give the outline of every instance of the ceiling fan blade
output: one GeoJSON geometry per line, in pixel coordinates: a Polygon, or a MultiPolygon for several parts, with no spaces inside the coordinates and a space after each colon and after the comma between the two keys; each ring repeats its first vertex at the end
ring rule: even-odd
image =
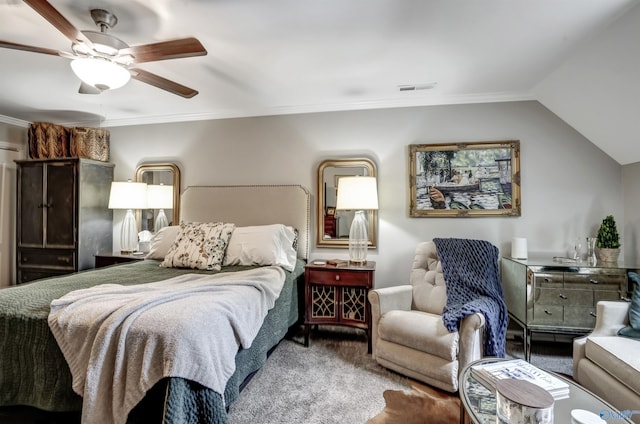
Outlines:
{"type": "Polygon", "coordinates": [[[66,57],[63,52],[51,49],[38,47],[16,43],[0,40],[0,47],[31,52],[60,56],[66,57]]]}
{"type": "Polygon", "coordinates": [[[197,91],[185,86],[169,80],[152,73],[136,68],[129,68],[132,78],[151,85],[177,95],[187,98],[191,98],[198,94],[198,91],[197,91]]]}
{"type": "Polygon", "coordinates": [[[81,94],[99,94],[103,91],[91,85],[81,81],[81,83],[78,92],[81,94]]]}
{"type": "Polygon", "coordinates": [[[72,24],[49,3],[45,0],[23,0],[26,3],[51,24],[70,40],[73,42],[80,42],[84,43],[89,47],[93,47],[93,43],[80,31],[72,24]]]}
{"type": "Polygon", "coordinates": [[[179,39],[129,47],[119,51],[119,56],[130,55],[134,58],[133,63],[141,63],[155,61],[181,58],[206,55],[207,51],[197,39],[192,37],[179,39]]]}

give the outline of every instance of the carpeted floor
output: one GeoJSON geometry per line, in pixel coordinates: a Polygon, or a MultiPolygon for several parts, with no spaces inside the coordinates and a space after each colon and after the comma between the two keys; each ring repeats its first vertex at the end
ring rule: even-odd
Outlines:
{"type": "MultiPolygon", "coordinates": [[[[535,341],[531,347],[531,358],[530,362],[537,367],[560,374],[571,378],[573,374],[572,365],[572,343],[568,342],[555,342],[535,341]]],[[[511,340],[507,340],[507,357],[524,359],[523,344],[521,341],[511,340]]]]}
{"type": "Polygon", "coordinates": [[[403,390],[410,388],[408,379],[381,367],[368,355],[365,333],[361,330],[342,327],[322,327],[311,333],[310,347],[304,348],[301,334],[282,341],[264,366],[247,385],[236,402],[229,407],[230,424],[287,424],[364,423],[383,409],[385,405],[383,394],[386,389],[403,390]]]}
{"type": "MultiPolygon", "coordinates": [[[[284,424],[355,423],[362,424],[382,411],[385,406],[383,395],[384,390],[406,390],[426,387],[379,366],[366,351],[366,340],[362,331],[344,327],[320,327],[319,331],[312,332],[310,348],[304,348],[301,335],[283,341],[276,349],[264,367],[256,375],[230,409],[230,424],[256,423],[261,424],[284,424]]],[[[571,343],[537,342],[532,345],[532,363],[541,368],[571,376],[571,343]]],[[[522,342],[508,340],[507,345],[507,358],[524,358],[522,342]]]]}

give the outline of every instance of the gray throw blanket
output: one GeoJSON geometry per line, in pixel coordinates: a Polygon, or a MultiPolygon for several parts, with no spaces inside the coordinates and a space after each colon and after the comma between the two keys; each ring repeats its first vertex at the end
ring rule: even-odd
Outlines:
{"type": "Polygon", "coordinates": [[[224,393],[226,383],[235,370],[235,356],[240,347],[249,347],[259,330],[269,309],[273,307],[284,285],[285,273],[280,267],[264,267],[246,271],[209,275],[189,274],[157,282],[132,286],[109,284],[74,291],[52,302],[49,325],[69,365],[73,378],[73,390],[83,396],[82,423],[125,423],[129,412],[152,386],[164,377],[179,377],[196,382],[219,393],[224,393]]]}
{"type": "Polygon", "coordinates": [[[434,242],[441,262],[446,286],[447,302],[443,311],[443,320],[446,327],[449,331],[457,331],[463,318],[474,313],[479,312],[485,316],[486,322],[484,349],[484,356],[505,357],[506,332],[508,320],[508,313],[503,294],[498,265],[498,248],[487,241],[449,238],[435,238],[434,242]]]}

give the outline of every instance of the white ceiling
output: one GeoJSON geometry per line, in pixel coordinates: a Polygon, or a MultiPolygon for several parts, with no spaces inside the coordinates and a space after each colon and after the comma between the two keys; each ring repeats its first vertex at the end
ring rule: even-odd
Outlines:
{"type": "MultiPolygon", "coordinates": [[[[96,30],[88,10],[99,7],[115,13],[120,21],[110,33],[133,45],[189,36],[197,37],[208,51],[206,56],[141,64],[137,66],[200,91],[198,95],[188,100],[132,79],[125,87],[95,95],[78,94],[79,83],[66,58],[0,48],[0,120],[37,121],[109,126],[292,113],[426,105],[537,99],[622,164],[640,161],[640,143],[629,143],[639,134],[640,90],[640,13],[639,0],[158,0],[49,0],[78,29],[96,30]],[[430,90],[400,91],[399,86],[437,84],[430,90]]],[[[18,0],[0,0],[0,40],[70,52],[70,42],[30,7],[18,0]]]]}

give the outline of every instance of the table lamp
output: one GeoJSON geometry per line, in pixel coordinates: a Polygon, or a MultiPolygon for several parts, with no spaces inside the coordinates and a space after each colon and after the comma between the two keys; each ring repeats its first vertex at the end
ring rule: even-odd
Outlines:
{"type": "Polygon", "coordinates": [[[147,183],[132,182],[130,180],[127,182],[112,182],[111,187],[108,209],[122,209],[126,210],[125,218],[122,224],[121,233],[121,253],[131,253],[136,251],[138,242],[138,233],[137,226],[133,212],[133,209],[145,209],[147,201],[147,183]]]}
{"type": "Polygon", "coordinates": [[[365,210],[378,210],[377,182],[375,177],[359,176],[352,177],[341,177],[338,182],[338,188],[336,206],[336,210],[354,210],[355,212],[353,221],[350,228],[349,237],[349,262],[360,265],[366,264],[366,260],[369,240],[367,231],[368,223],[364,213],[365,210]]]}
{"type": "Polygon", "coordinates": [[[158,232],[160,229],[169,225],[168,219],[165,214],[165,209],[173,209],[173,186],[160,184],[161,185],[148,185],[147,190],[147,209],[159,209],[154,224],[154,232],[158,232]]]}

